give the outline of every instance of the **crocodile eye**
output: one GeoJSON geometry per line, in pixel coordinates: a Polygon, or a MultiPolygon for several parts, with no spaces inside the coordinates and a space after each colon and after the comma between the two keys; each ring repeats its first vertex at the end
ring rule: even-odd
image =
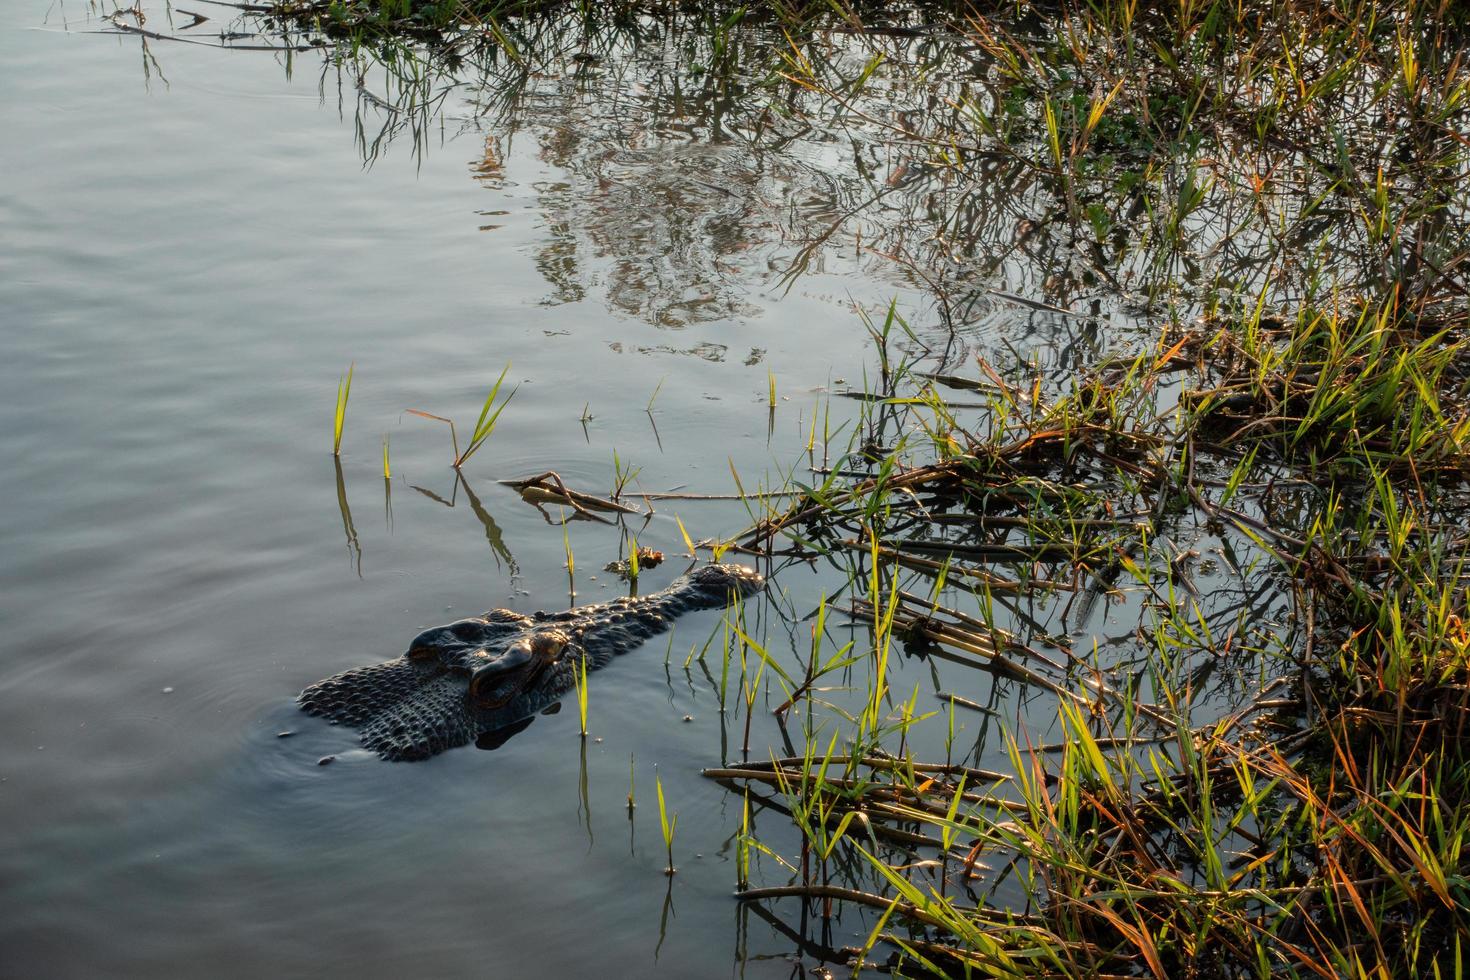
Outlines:
{"type": "Polygon", "coordinates": [[[484,639],[486,631],[486,623],[482,620],[470,619],[454,623],[445,628],[458,641],[471,644],[480,642],[484,639]]]}
{"type": "Polygon", "coordinates": [[[408,659],[416,661],[424,661],[438,658],[445,636],[443,628],[437,627],[425,631],[416,636],[410,643],[406,655],[408,659]]]}

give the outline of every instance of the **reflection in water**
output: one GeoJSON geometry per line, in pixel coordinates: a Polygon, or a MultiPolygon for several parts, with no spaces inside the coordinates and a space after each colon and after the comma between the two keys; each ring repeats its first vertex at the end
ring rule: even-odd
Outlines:
{"type": "MultiPolygon", "coordinates": [[[[1015,84],[984,44],[934,25],[876,32],[818,31],[795,38],[757,25],[714,31],[698,17],[602,19],[571,12],[513,20],[514,55],[472,33],[434,52],[391,41],[372,48],[291,31],[247,12],[231,26],[229,46],[323,47],[321,91],[353,92],[355,130],[364,161],[372,164],[400,142],[420,156],[445,137],[471,132],[480,145],[470,176],[492,191],[532,187],[541,215],[535,262],[549,289],[543,302],[562,305],[598,295],[611,311],[666,328],[757,316],[756,293],[784,294],[804,278],[871,280],[913,293],[915,331],[947,337],[940,366],[974,344],[953,342],[984,329],[1016,349],[1054,345],[1059,367],[1090,354],[1165,308],[1187,319],[1223,294],[1260,294],[1267,305],[1296,296],[1313,281],[1307,263],[1378,282],[1386,274],[1360,232],[1323,237],[1345,190],[1306,148],[1288,144],[1261,146],[1228,132],[1198,141],[1148,141],[1128,117],[1099,129],[1089,149],[1097,168],[1061,175],[1049,162],[1036,88],[1015,84]],[[1216,175],[1226,172],[1280,175],[1249,195],[1216,175]]],[[[1037,86],[1059,104],[1089,100],[1088,81],[1039,65],[1037,86]]],[[[1463,202],[1406,236],[1426,255],[1456,236],[1463,202]]],[[[1342,119],[1346,141],[1375,124],[1348,111],[1342,119]]],[[[184,38],[183,30],[140,38],[184,38]]]]}
{"type": "Polygon", "coordinates": [[[584,734],[580,741],[578,792],[578,810],[587,834],[589,854],[595,843],[595,835],[593,829],[591,799],[589,784],[587,755],[588,739],[584,734]]]}
{"type": "Polygon", "coordinates": [[[514,557],[504,543],[501,530],[463,476],[463,472],[456,470],[458,486],[462,486],[471,510],[482,526],[487,541],[499,567],[499,561],[503,559],[512,577],[520,576],[520,569],[514,557]]]}
{"type": "MultiPolygon", "coordinates": [[[[778,93],[759,82],[716,78],[691,67],[710,63],[702,36],[665,24],[634,42],[614,35],[604,38],[597,69],[566,73],[541,73],[510,94],[487,83],[498,96],[480,122],[492,130],[496,159],[503,159],[513,137],[528,131],[536,141],[538,160],[554,166],[561,179],[536,184],[548,234],[537,263],[553,289],[547,302],[579,300],[598,284],[610,309],[658,326],[677,328],[698,322],[726,321],[759,315],[749,293],[763,284],[789,289],[792,271],[857,271],[863,263],[825,245],[838,239],[842,213],[856,171],[834,158],[829,134],[800,123],[806,134],[784,133],[770,105],[773,96],[800,99],[794,86],[778,93]],[[790,152],[794,141],[810,152],[790,152]]],[[[740,64],[769,65],[778,39],[754,31],[734,39],[725,65],[738,75],[740,64]]],[[[696,356],[722,360],[725,346],[712,344],[694,349],[696,356]]],[[[486,179],[493,186],[505,178],[499,169],[486,179]]],[[[869,201],[888,192],[862,195],[869,201]]]]}
{"type": "Polygon", "coordinates": [[[393,532],[393,518],[391,494],[391,478],[385,476],[384,482],[385,531],[391,535],[393,532]]]}
{"type": "MultiPolygon", "coordinates": [[[[541,216],[535,262],[549,289],[543,302],[562,305],[597,296],[614,312],[665,328],[758,317],[756,293],[784,294],[805,276],[870,278],[929,298],[921,323],[950,332],[1006,313],[990,294],[999,285],[1070,309],[1080,288],[1052,244],[1023,252],[1014,241],[1013,227],[1051,208],[1026,164],[1010,160],[1012,171],[981,172],[959,182],[952,168],[931,163],[914,141],[920,127],[939,128],[962,117],[952,103],[970,92],[975,56],[954,40],[833,34],[802,50],[812,66],[839,87],[864,74],[847,111],[835,111],[826,96],[774,74],[791,49],[781,33],[752,27],[727,33],[716,44],[699,21],[635,19],[614,26],[565,16],[521,23],[517,58],[468,42],[438,55],[395,44],[329,50],[322,67],[321,90],[355,93],[354,126],[365,163],[375,163],[399,141],[417,155],[431,151],[431,134],[474,133],[480,144],[469,175],[491,191],[533,188],[541,216]],[[921,46],[925,78],[906,78],[885,66],[912,57],[921,46]]],[[[727,346],[708,341],[692,347],[662,346],[639,349],[723,359],[727,346]]],[[[490,207],[475,215],[476,227],[499,231],[505,208],[490,207]]],[[[237,25],[243,34],[269,26],[246,16],[237,25]]]]}
{"type": "Polygon", "coordinates": [[[346,493],[344,476],[340,457],[333,455],[337,500],[349,554],[359,578],[362,578],[362,551],[357,532],[354,525],[346,493]]]}
{"type": "Polygon", "coordinates": [[[654,949],[654,960],[657,961],[667,936],[668,926],[671,917],[674,913],[673,908],[672,891],[674,879],[674,875],[670,873],[667,880],[666,891],[661,911],[657,943],[654,949]]]}
{"type": "Polygon", "coordinates": [[[535,721],[535,716],[530,716],[500,728],[481,733],[477,736],[474,745],[479,749],[492,751],[500,748],[516,735],[526,730],[535,721]]]}
{"type": "Polygon", "coordinates": [[[461,471],[456,470],[450,498],[446,499],[425,487],[411,484],[411,488],[428,498],[452,510],[456,505],[458,493],[463,489],[472,512],[481,524],[498,569],[502,560],[512,577],[520,576],[520,567],[504,542],[500,528],[465,479],[461,471]]]}
{"type": "Polygon", "coordinates": [[[629,857],[636,857],[636,824],[634,818],[636,807],[635,769],[635,756],[630,753],[629,760],[629,788],[626,803],[626,810],[629,834],[629,857]]]}

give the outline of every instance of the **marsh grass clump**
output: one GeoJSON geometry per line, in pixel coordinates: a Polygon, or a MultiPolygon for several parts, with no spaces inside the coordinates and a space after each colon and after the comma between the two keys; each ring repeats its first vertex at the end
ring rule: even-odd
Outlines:
{"type": "Polygon", "coordinates": [[[868,906],[883,913],[866,949],[833,952],[861,964],[882,940],[918,969],[991,975],[1100,975],[1142,970],[1149,976],[1453,975],[1470,929],[1470,728],[1469,444],[1470,400],[1460,372],[1469,317],[1358,302],[1279,318],[1207,316],[1188,329],[1168,329],[1154,349],[1086,374],[1055,396],[982,369],[986,408],[964,421],[925,377],[896,369],[891,384],[913,394],[865,402],[851,450],[831,476],[789,507],[755,521],[742,543],[775,554],[844,556],[861,585],[848,611],[869,629],[862,710],[825,710],[793,682],[781,710],[802,721],[796,756],[708,771],[763,807],[788,814],[804,840],[789,884],[742,887],[745,901],[790,898],[868,906]],[[885,687],[897,649],[969,665],[1054,700],[1059,739],[1047,746],[1023,727],[1007,726],[1005,772],[988,772],[948,761],[924,764],[903,748],[932,713],[885,687]],[[1097,602],[1137,609],[1133,640],[1110,661],[1070,640],[1097,602]],[[1022,636],[1000,625],[1004,604],[1024,598],[1032,614],[1049,605],[1072,630],[1022,636]],[[1205,540],[1233,559],[1241,588],[1207,588],[1190,555],[1205,540]],[[1277,629],[1236,599],[1268,593],[1277,629]]]}
{"type": "Polygon", "coordinates": [[[1060,377],[978,358],[975,371],[921,370],[923,353],[892,356],[890,330],[871,330],[880,370],[858,411],[847,449],[785,508],[766,503],[740,540],[743,547],[798,561],[822,555],[850,567],[850,614],[867,628],[865,701],[840,711],[789,683],[781,712],[800,723],[788,757],[708,771],[760,807],[787,815],[802,839],[781,885],[741,882],[745,901],[801,898],[807,910],[848,902],[878,915],[866,945],[829,953],[861,970],[886,943],[906,969],[945,975],[1450,976],[1460,972],[1470,928],[1470,741],[1470,567],[1470,395],[1464,43],[1449,8],[1401,4],[1343,11],[1306,5],[1335,30],[1300,43],[1260,33],[1277,10],[1257,3],[1257,22],[1176,24],[1101,4],[1071,20],[1066,44],[1048,49],[1001,30],[980,35],[1037,119],[977,117],[978,133],[1008,154],[1032,137],[1043,151],[1022,166],[1057,193],[1056,223],[1100,232],[1119,219],[1109,203],[1131,198],[1146,233],[1139,279],[1174,305],[1151,339],[1060,377]],[[896,651],[968,665],[1056,705],[1052,743],[1015,720],[1003,726],[1006,770],[993,773],[914,755],[919,727],[943,716],[886,687],[896,651]],[[1062,64],[1093,66],[1091,96],[1064,102],[1062,64]],[[1314,228],[1308,250],[1234,211],[1237,198],[1283,229],[1314,228]],[[1138,617],[1125,643],[1098,623],[1110,606],[1138,617]],[[1192,155],[1233,128],[1238,134],[1170,178],[1181,145],[1192,155]],[[1109,184],[1125,151],[1144,169],[1126,189],[1109,184]],[[1221,273],[1234,249],[1262,264],[1227,282],[1221,273]],[[1299,195],[1266,194],[1265,183],[1289,171],[1299,175],[1299,195]],[[1142,59],[1161,75],[1110,76],[1108,68],[1142,59]],[[1166,78],[1185,98],[1155,104],[1152,77],[1166,78]],[[1331,163],[1309,127],[1339,134],[1331,163]],[[1134,46],[1163,30],[1176,40],[1168,50],[1134,46]],[[1366,107],[1377,113],[1373,132],[1354,130],[1366,107]],[[1269,115],[1243,111],[1274,98],[1269,115]]]}

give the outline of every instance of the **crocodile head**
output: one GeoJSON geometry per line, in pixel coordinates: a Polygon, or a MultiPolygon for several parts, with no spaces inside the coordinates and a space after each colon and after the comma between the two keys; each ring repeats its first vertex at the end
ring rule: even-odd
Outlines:
{"type": "Polygon", "coordinates": [[[359,729],[362,744],[387,759],[423,759],[492,732],[507,731],[553,705],[574,687],[579,666],[595,669],[667,628],[672,618],[690,610],[719,607],[762,588],[765,580],[751,568],[724,564],[703,567],[677,579],[662,592],[554,613],[527,616],[503,609],[424,631],[414,638],[404,655],[386,663],[350,670],[307,687],[298,700],[304,711],[359,729]]]}

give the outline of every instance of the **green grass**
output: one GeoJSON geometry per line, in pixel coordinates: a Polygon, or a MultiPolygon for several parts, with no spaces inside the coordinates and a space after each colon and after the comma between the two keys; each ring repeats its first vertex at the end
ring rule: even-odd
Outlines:
{"type": "MultiPolygon", "coordinates": [[[[656,788],[662,837],[666,847],[667,863],[664,870],[666,875],[673,876],[677,871],[673,859],[672,846],[677,828],[678,815],[675,811],[671,817],[666,808],[665,797],[660,778],[656,775],[656,788]]],[[[631,807],[632,793],[630,789],[630,807],[631,807]]]]}
{"type": "Polygon", "coordinates": [[[476,423],[471,432],[470,440],[462,452],[459,447],[456,428],[451,419],[416,409],[406,409],[411,414],[445,423],[450,427],[453,453],[452,465],[457,471],[487,442],[493,433],[498,419],[519,388],[515,388],[496,406],[495,401],[510,367],[507,363],[488,394],[476,423]]]}
{"type": "Polygon", "coordinates": [[[585,657],[579,657],[574,666],[575,694],[578,710],[581,737],[585,740],[588,734],[587,720],[588,714],[587,661],[585,657]]]}
{"type": "Polygon", "coordinates": [[[497,407],[494,403],[510,367],[508,363],[488,394],[470,438],[469,443],[462,454],[457,453],[454,466],[458,469],[489,439],[501,414],[509,403],[518,389],[513,389],[497,407]]]}
{"type": "Polygon", "coordinates": [[[641,471],[641,467],[625,464],[615,448],[613,452],[614,478],[610,498],[615,501],[619,501],[626,491],[629,484],[635,480],[641,471]]]}
{"type": "Polygon", "coordinates": [[[349,370],[339,382],[334,415],[333,438],[333,455],[340,457],[342,439],[348,402],[355,365],[355,363],[349,366],[349,370]]]}
{"type": "MultiPolygon", "coordinates": [[[[1149,975],[1452,975],[1470,926],[1470,756],[1460,729],[1470,717],[1470,577],[1466,577],[1470,410],[1464,381],[1446,382],[1467,361],[1459,334],[1470,320],[1427,325],[1424,314],[1358,303],[1265,322],[1217,315],[1193,331],[1165,334],[1153,350],[1077,378],[1070,391],[1022,400],[1023,376],[993,387],[982,432],[964,426],[926,379],[894,370],[893,389],[914,394],[866,404],[864,425],[908,433],[867,479],[830,480],[784,512],[756,520],[744,541],[780,553],[788,541],[853,560],[854,614],[868,627],[858,711],[796,710],[811,694],[783,680],[783,710],[802,720],[804,756],[713,773],[742,785],[772,784],[820,869],[845,849],[871,871],[866,888],[828,886],[829,872],[812,870],[786,890],[750,887],[746,899],[837,897],[928,928],[922,942],[886,926],[874,934],[924,969],[1020,975],[1097,975],[1141,964],[1149,975]],[[951,723],[890,686],[898,637],[944,658],[985,667],[1056,700],[1059,751],[1039,751],[1034,733],[1011,727],[1008,771],[983,777],[960,766],[921,780],[906,741],[917,725],[951,723]],[[1133,668],[1073,669],[1081,654],[1068,642],[1016,638],[995,623],[995,597],[1011,592],[1042,608],[1089,595],[1142,598],[1133,668]],[[1190,533],[1226,541],[1255,581],[1285,580],[1292,631],[1268,630],[1188,586],[1172,541],[1190,533]],[[1002,883],[1025,894],[1029,914],[960,900],[956,893],[981,855],[997,855],[1002,883]],[[1195,679],[1200,665],[1239,662],[1260,680],[1223,713],[1208,708],[1195,679]],[[1006,533],[981,549],[943,530],[992,523],[1006,533]],[[924,873],[895,843],[933,851],[946,872],[924,873]],[[970,582],[970,610],[940,603],[970,582]],[[1036,572],[1061,566],[1090,586],[1074,592],[1061,574],[1036,572]],[[900,582],[929,578],[932,595],[913,595],[900,582]]],[[[807,668],[814,679],[829,670],[814,647],[807,668]]]]}

